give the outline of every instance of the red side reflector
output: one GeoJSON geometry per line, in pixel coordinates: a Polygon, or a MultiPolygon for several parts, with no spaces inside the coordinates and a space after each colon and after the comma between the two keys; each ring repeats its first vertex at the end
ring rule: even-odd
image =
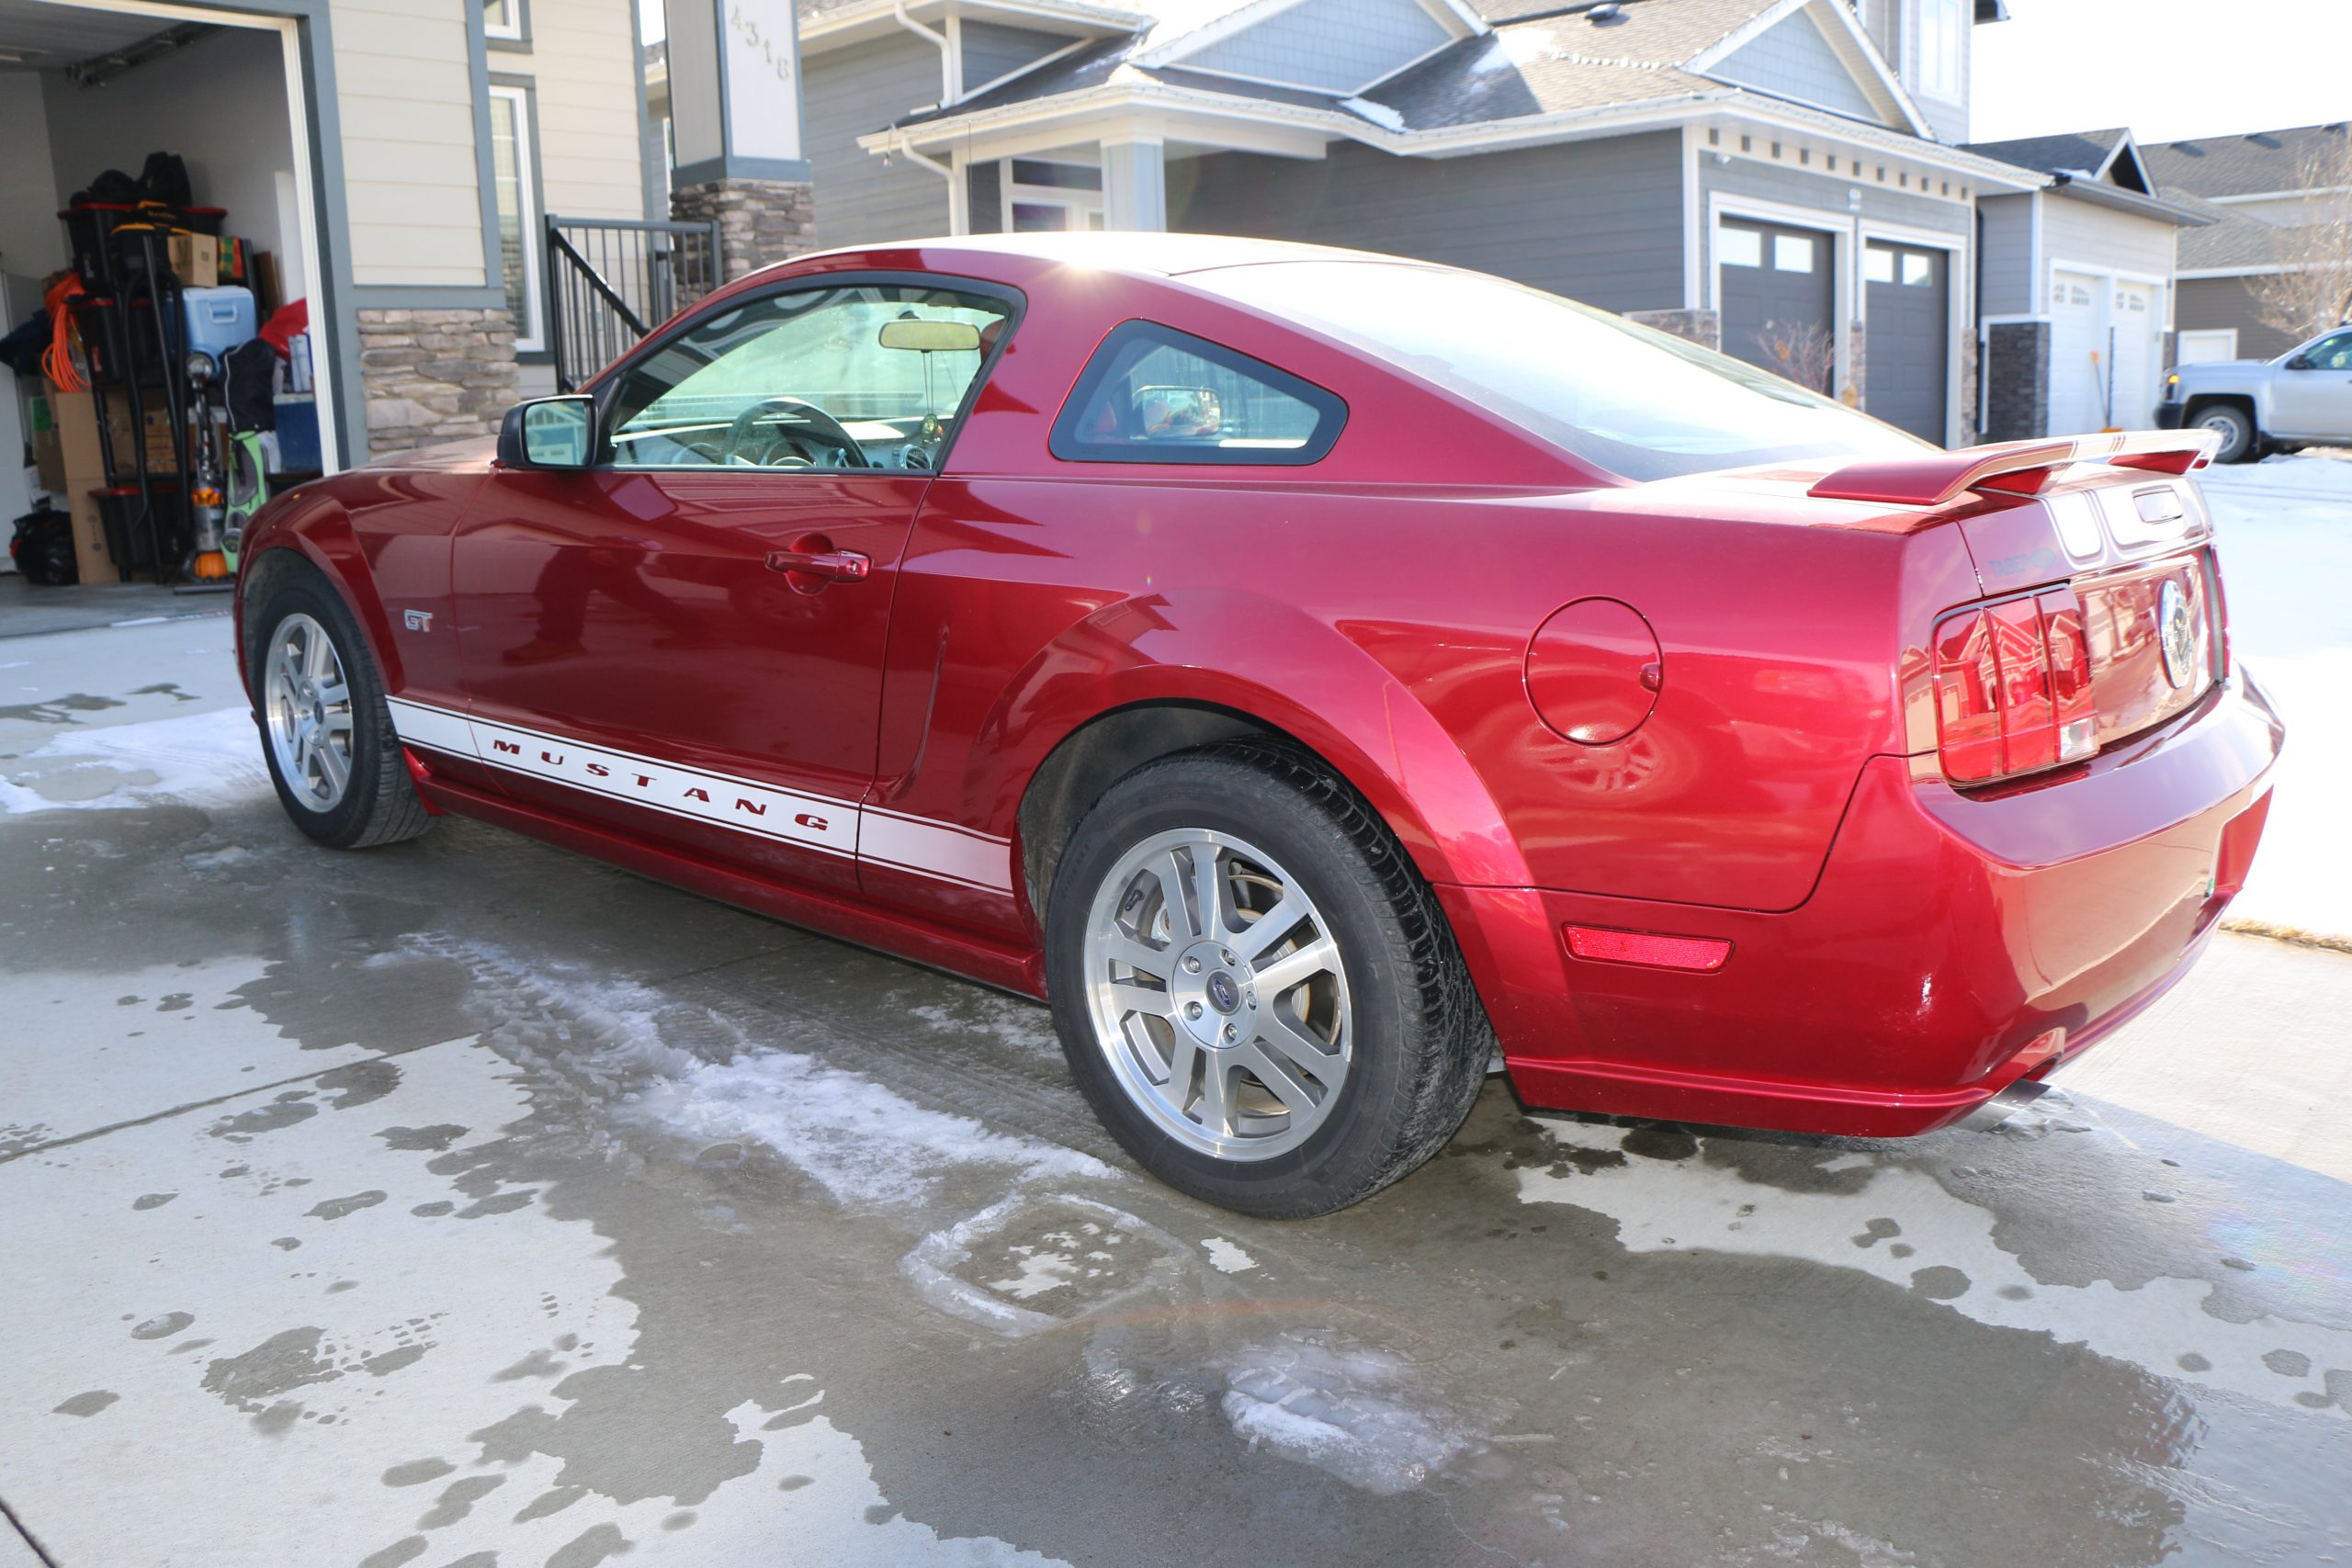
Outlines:
{"type": "Polygon", "coordinates": [[[1665,935],[1567,924],[1564,929],[1570,953],[1579,958],[1705,973],[1713,973],[1724,965],[1733,946],[1729,941],[1665,935]]]}

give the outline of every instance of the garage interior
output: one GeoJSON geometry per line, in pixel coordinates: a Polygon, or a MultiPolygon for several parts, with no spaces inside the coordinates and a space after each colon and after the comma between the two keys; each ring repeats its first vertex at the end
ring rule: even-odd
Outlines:
{"type": "Polygon", "coordinates": [[[240,525],[272,492],[336,466],[325,355],[311,353],[311,308],[319,272],[310,142],[288,23],[232,14],[0,0],[0,281],[9,383],[0,400],[0,453],[23,454],[0,464],[0,522],[14,522],[0,604],[17,630],[40,629],[77,616],[172,614],[176,602],[218,611],[234,578],[240,525]]]}

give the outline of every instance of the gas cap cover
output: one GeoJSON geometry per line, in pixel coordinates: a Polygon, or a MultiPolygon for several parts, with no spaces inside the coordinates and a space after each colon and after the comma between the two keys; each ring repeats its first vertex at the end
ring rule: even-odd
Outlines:
{"type": "Polygon", "coordinates": [[[1577,600],[1555,612],[1535,632],[1526,654],[1524,680],[1528,695],[1543,723],[1566,739],[1589,746],[1620,741],[1634,732],[1651,715],[1663,682],[1663,654],[1649,625],[1631,605],[1611,597],[1591,597],[1577,600]]]}

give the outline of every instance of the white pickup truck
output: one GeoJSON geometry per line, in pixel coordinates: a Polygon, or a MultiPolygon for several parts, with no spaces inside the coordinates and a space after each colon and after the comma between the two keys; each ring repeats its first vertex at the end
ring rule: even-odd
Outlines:
{"type": "Polygon", "coordinates": [[[2352,445],[2352,326],[2328,332],[2270,361],[2214,361],[2178,366],[2168,373],[2154,421],[2161,429],[2203,428],[2222,436],[2217,461],[2234,462],[2254,459],[2267,452],[2316,444],[2352,445]]]}

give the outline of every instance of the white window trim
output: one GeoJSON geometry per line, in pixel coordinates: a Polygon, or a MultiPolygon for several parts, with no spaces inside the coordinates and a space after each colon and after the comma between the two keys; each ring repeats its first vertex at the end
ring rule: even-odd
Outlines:
{"type": "Polygon", "coordinates": [[[1083,232],[1092,230],[1090,218],[1105,215],[1105,192],[1082,188],[1015,183],[1012,175],[1012,158],[1000,160],[1001,232],[1013,234],[1013,209],[1016,202],[1060,207],[1069,218],[1066,231],[1083,232]]]}
{"type": "Polygon", "coordinates": [[[492,84],[487,90],[491,97],[506,99],[514,104],[518,198],[521,203],[521,232],[526,321],[516,321],[515,352],[535,353],[546,350],[546,306],[544,278],[544,220],[535,179],[530,92],[525,87],[492,84]]]}
{"type": "Polygon", "coordinates": [[[503,27],[492,23],[488,6],[483,6],[481,13],[484,37],[517,41],[523,39],[523,0],[507,0],[512,21],[503,27]]]}

